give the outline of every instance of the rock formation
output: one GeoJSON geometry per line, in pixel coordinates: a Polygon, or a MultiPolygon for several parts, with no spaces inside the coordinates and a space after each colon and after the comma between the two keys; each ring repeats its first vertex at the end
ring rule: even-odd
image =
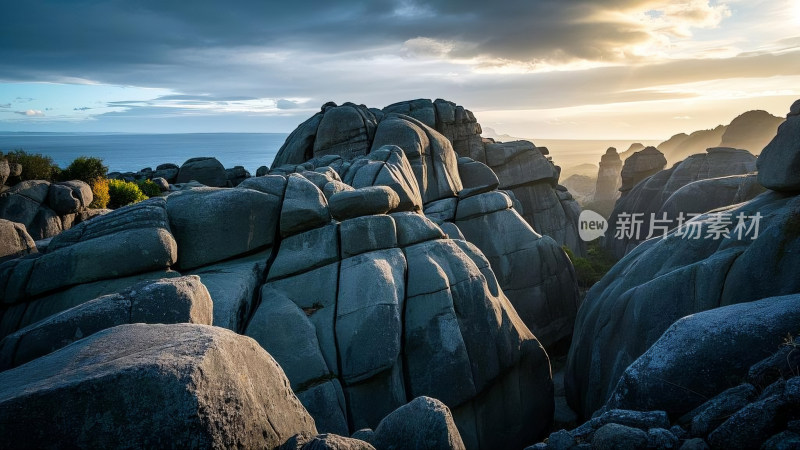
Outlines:
{"type": "MultiPolygon", "coordinates": [[[[312,158],[328,155],[338,155],[347,160],[367,153],[386,144],[397,144],[399,139],[406,143],[409,136],[417,135],[409,145],[424,148],[430,141],[434,147],[441,145],[442,137],[451,144],[456,153],[487,165],[497,174],[500,188],[511,190],[519,201],[518,211],[537,232],[551,237],[560,245],[566,245],[579,255],[584,254],[585,248],[577,233],[577,219],[581,209],[566,189],[558,189],[559,170],[546,156],[547,148],[538,148],[526,141],[498,143],[480,138],[481,128],[473,113],[454,103],[439,99],[434,101],[419,99],[394,104],[378,110],[348,103],[338,106],[331,103],[324,105],[321,111],[299,126],[287,139],[273,162],[272,168],[301,164],[312,158]],[[408,127],[409,120],[415,125],[408,127]]],[[[417,163],[416,150],[404,147],[418,177],[424,172],[422,167],[428,165],[425,155],[421,155],[423,162],[417,163]]],[[[460,187],[453,185],[441,192],[454,197],[460,187]]],[[[423,202],[427,204],[434,196],[424,196],[423,202]]],[[[447,183],[446,179],[437,176],[438,183],[447,183]]],[[[442,161],[446,168],[453,162],[442,161]]],[[[425,192],[427,186],[420,185],[425,192]]]]}
{"type": "Polygon", "coordinates": [[[759,173],[758,178],[759,182],[765,187],[772,190],[791,193],[800,192],[800,100],[793,104],[785,122],[780,125],[778,135],[762,150],[762,156],[757,163],[759,173]]]}
{"type": "MultiPolygon", "coordinates": [[[[621,258],[648,237],[663,236],[666,230],[677,226],[679,220],[687,220],[693,216],[715,208],[749,200],[764,190],[754,183],[753,177],[728,177],[732,175],[747,174],[754,171],[756,158],[745,150],[726,148],[709,148],[706,153],[693,155],[669,169],[658,171],[653,175],[642,179],[629,190],[624,192],[615,205],[609,219],[610,232],[606,234],[606,246],[616,258],[621,258]],[[700,180],[704,182],[693,185],[700,180]]],[[[629,170],[622,189],[632,184],[643,175],[652,172],[664,158],[649,146],[651,155],[641,163],[636,154],[625,161],[625,167],[634,162],[639,168],[655,167],[643,172],[629,170]]]]}
{"type": "Polygon", "coordinates": [[[93,199],[92,191],[88,184],[77,180],[58,183],[52,183],[40,180],[21,182],[0,194],[0,218],[21,224],[35,241],[52,237],[77,224],[108,211],[88,208],[93,199]]]}
{"type": "Polygon", "coordinates": [[[297,433],[316,433],[314,422],[290,390],[285,376],[276,362],[252,340],[221,328],[190,324],[164,325],[133,324],[114,327],[80,340],[74,344],[17,368],[0,373],[0,422],[15,425],[0,427],[0,440],[14,448],[59,447],[66,445],[113,448],[128,447],[149,448],[171,446],[177,443],[197,448],[230,448],[239,445],[248,448],[275,448],[297,433]]]}
{"type": "MultiPolygon", "coordinates": [[[[499,180],[487,166],[467,158],[459,158],[446,138],[416,119],[386,113],[372,141],[402,143],[371,148],[368,154],[348,160],[328,153],[329,147],[318,147],[320,157],[275,169],[271,175],[244,180],[237,188],[222,189],[187,183],[185,190],[124,207],[54,236],[46,251],[0,262],[0,363],[8,368],[0,397],[0,415],[40,398],[41,406],[59,396],[79,399],[88,389],[106,393],[105,379],[117,380],[119,402],[87,404],[75,399],[74,407],[93,412],[87,416],[65,408],[70,417],[55,431],[71,441],[115,445],[120,434],[143,446],[165,441],[171,429],[197,433],[198,445],[229,446],[233,429],[241,430],[244,446],[261,434],[265,446],[292,441],[299,446],[346,439],[314,435],[321,431],[347,435],[370,426],[378,443],[402,434],[425,437],[424,426],[457,448],[460,441],[468,448],[520,447],[541,437],[553,419],[553,390],[548,355],[519,314],[552,346],[570,337],[578,299],[573,268],[555,240],[535,233],[513,208],[513,196],[498,190],[499,180]],[[386,425],[384,417],[419,396],[436,397],[428,420],[416,406],[410,408],[420,418],[414,429],[386,425]],[[105,413],[118,417],[119,435],[98,434],[95,442],[74,434],[105,413]],[[276,359],[283,373],[262,369],[275,363],[252,340],[209,327],[209,323],[251,336],[276,359]],[[134,414],[171,415],[155,433],[152,421],[133,422],[134,414]],[[26,367],[39,367],[43,382],[25,381],[26,367]],[[166,397],[153,398],[145,386],[160,386],[166,397]],[[261,392],[274,392],[278,403],[264,402],[261,392]],[[276,429],[262,434],[266,416],[276,429]],[[125,325],[131,321],[173,325],[125,325]],[[57,385],[69,373],[75,383],[57,385]],[[63,360],[82,370],[63,369],[63,360]],[[193,395],[208,403],[187,402],[193,395]],[[145,391],[134,400],[128,393],[145,391]],[[510,302],[501,285],[515,297],[510,302]]],[[[333,146],[353,150],[358,141],[339,140],[335,129],[327,128],[333,146]]],[[[19,415],[35,422],[49,413],[44,407],[19,415]]],[[[36,431],[33,442],[45,446],[51,438],[36,431]]],[[[20,434],[8,434],[9,442],[20,442],[20,434]]]]}
{"type": "MultiPolygon", "coordinates": [[[[776,331],[798,321],[790,315],[796,308],[793,298],[775,297],[800,293],[800,279],[793,275],[799,263],[800,237],[798,230],[798,198],[792,193],[770,190],[747,202],[704,214],[673,230],[663,239],[653,239],[642,243],[627,255],[589,292],[579,313],[567,367],[566,386],[570,405],[581,415],[588,417],[612,398],[610,406],[658,407],[679,414],[694,406],[699,400],[677,386],[683,384],[707,397],[731,386],[718,379],[699,390],[693,388],[702,378],[690,382],[679,377],[712,369],[693,370],[686,365],[731,368],[731,376],[740,375],[770,346],[778,347],[781,337],[796,330],[776,331]],[[736,304],[734,309],[716,310],[677,322],[673,331],[664,334],[675,322],[685,316],[736,304]],[[677,337],[680,329],[694,335],[691,339],[677,337]],[[660,405],[639,403],[647,396],[660,405]],[[733,350],[729,348],[731,340],[742,343],[733,350]],[[665,340],[654,346],[659,337],[665,340]],[[713,325],[722,320],[726,325],[713,325]]],[[[791,160],[792,152],[763,152],[758,164],[780,166],[791,160]]],[[[776,147],[797,137],[797,130],[788,125],[781,127],[770,145],[776,147]]],[[[673,177],[679,171],[680,165],[670,170],[673,177]]],[[[687,162],[693,165],[704,165],[699,161],[687,162]]],[[[673,178],[665,177],[661,185],[673,178]]]]}
{"type": "Polygon", "coordinates": [[[621,196],[625,196],[635,186],[644,179],[662,170],[666,164],[666,160],[661,152],[654,147],[646,147],[645,149],[636,152],[624,161],[625,162],[620,173],[621,183],[619,190],[621,192],[621,196]]]}
{"type": "Polygon", "coordinates": [[[601,158],[594,195],[594,202],[604,202],[615,201],[619,196],[619,190],[621,186],[621,181],[622,160],[614,147],[610,147],[601,158]]]}

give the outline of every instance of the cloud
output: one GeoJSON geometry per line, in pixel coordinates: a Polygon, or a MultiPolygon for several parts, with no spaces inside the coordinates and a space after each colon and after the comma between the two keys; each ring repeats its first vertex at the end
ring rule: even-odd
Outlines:
{"type": "Polygon", "coordinates": [[[0,104],[0,108],[9,108],[11,107],[11,103],[8,103],[4,104],[0,104]]]}
{"type": "Polygon", "coordinates": [[[21,115],[29,117],[44,117],[45,115],[43,111],[39,110],[28,109],[30,110],[22,111],[14,111],[15,114],[21,115]]]}
{"type": "Polygon", "coordinates": [[[72,109],[74,110],[72,111],[85,111],[93,109],[90,107],[77,107],[72,109]]]}

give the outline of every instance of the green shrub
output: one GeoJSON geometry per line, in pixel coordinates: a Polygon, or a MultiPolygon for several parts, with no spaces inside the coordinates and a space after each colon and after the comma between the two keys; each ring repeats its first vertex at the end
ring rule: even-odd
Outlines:
{"type": "Polygon", "coordinates": [[[117,208],[141,201],[149,198],[144,194],[136,183],[121,180],[111,179],[108,182],[110,200],[108,206],[111,208],[117,208]]]}
{"type": "Polygon", "coordinates": [[[93,194],[93,200],[89,207],[92,208],[106,208],[110,200],[109,185],[109,180],[102,178],[95,179],[91,186],[93,194]]]}
{"type": "Polygon", "coordinates": [[[55,181],[58,177],[61,170],[53,161],[51,157],[40,154],[30,154],[22,150],[13,150],[6,154],[9,163],[18,163],[22,165],[21,181],[32,180],[38,180],[55,181]]]}
{"type": "Polygon", "coordinates": [[[612,268],[616,261],[600,243],[599,239],[591,242],[587,246],[587,257],[576,257],[571,250],[565,246],[562,247],[572,262],[575,269],[578,284],[581,289],[588,289],[602,278],[612,268]]]}
{"type": "Polygon", "coordinates": [[[136,182],[139,187],[144,194],[148,197],[155,197],[161,195],[161,189],[155,183],[150,180],[144,179],[146,180],[140,180],[136,182]]]}
{"type": "Polygon", "coordinates": [[[94,181],[105,177],[108,169],[103,163],[101,158],[81,156],[77,158],[61,173],[61,180],[81,180],[93,186],[94,181]]]}

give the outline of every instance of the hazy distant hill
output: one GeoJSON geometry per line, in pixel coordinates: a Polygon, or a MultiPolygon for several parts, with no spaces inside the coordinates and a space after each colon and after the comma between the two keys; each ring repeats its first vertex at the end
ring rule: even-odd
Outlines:
{"type": "Polygon", "coordinates": [[[573,175],[579,175],[588,177],[596,179],[598,172],[599,167],[595,164],[585,163],[565,168],[562,167],[561,176],[562,180],[573,175]]]}
{"type": "Polygon", "coordinates": [[[720,125],[712,129],[696,131],[688,135],[684,133],[677,134],[656,147],[665,155],[669,166],[693,154],[704,153],[707,148],[722,146],[745,149],[757,155],[775,135],[778,127],[785,120],[760,109],[746,112],[733,119],[729,125],[720,125]]]}
{"type": "Polygon", "coordinates": [[[514,137],[507,134],[499,134],[492,128],[486,127],[482,127],[482,131],[481,136],[485,138],[489,138],[493,139],[498,142],[510,142],[520,140],[530,140],[525,138],[514,137]]]}

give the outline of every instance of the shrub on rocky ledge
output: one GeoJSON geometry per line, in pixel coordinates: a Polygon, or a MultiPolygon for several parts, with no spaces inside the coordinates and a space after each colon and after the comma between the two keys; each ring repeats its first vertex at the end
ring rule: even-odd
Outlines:
{"type": "Polygon", "coordinates": [[[51,157],[39,154],[28,153],[20,149],[8,152],[5,156],[9,163],[19,163],[22,167],[22,171],[19,181],[38,180],[54,181],[59,177],[61,170],[53,161],[51,157]]]}
{"type": "Polygon", "coordinates": [[[161,195],[161,190],[157,184],[152,181],[148,179],[140,180],[135,182],[146,197],[153,197],[161,195]]]}
{"type": "Polygon", "coordinates": [[[98,178],[91,185],[93,196],[93,200],[89,207],[92,208],[97,208],[101,209],[106,208],[110,200],[109,187],[109,181],[105,178],[98,178]]]}
{"type": "Polygon", "coordinates": [[[108,206],[114,209],[134,203],[145,200],[148,198],[136,183],[122,180],[110,179],[108,183],[110,202],[109,200],[108,206]]]}
{"type": "Polygon", "coordinates": [[[105,177],[107,173],[108,169],[103,163],[102,159],[95,157],[79,156],[62,172],[60,177],[63,181],[74,180],[78,180],[83,181],[93,186],[96,181],[105,177]]]}

